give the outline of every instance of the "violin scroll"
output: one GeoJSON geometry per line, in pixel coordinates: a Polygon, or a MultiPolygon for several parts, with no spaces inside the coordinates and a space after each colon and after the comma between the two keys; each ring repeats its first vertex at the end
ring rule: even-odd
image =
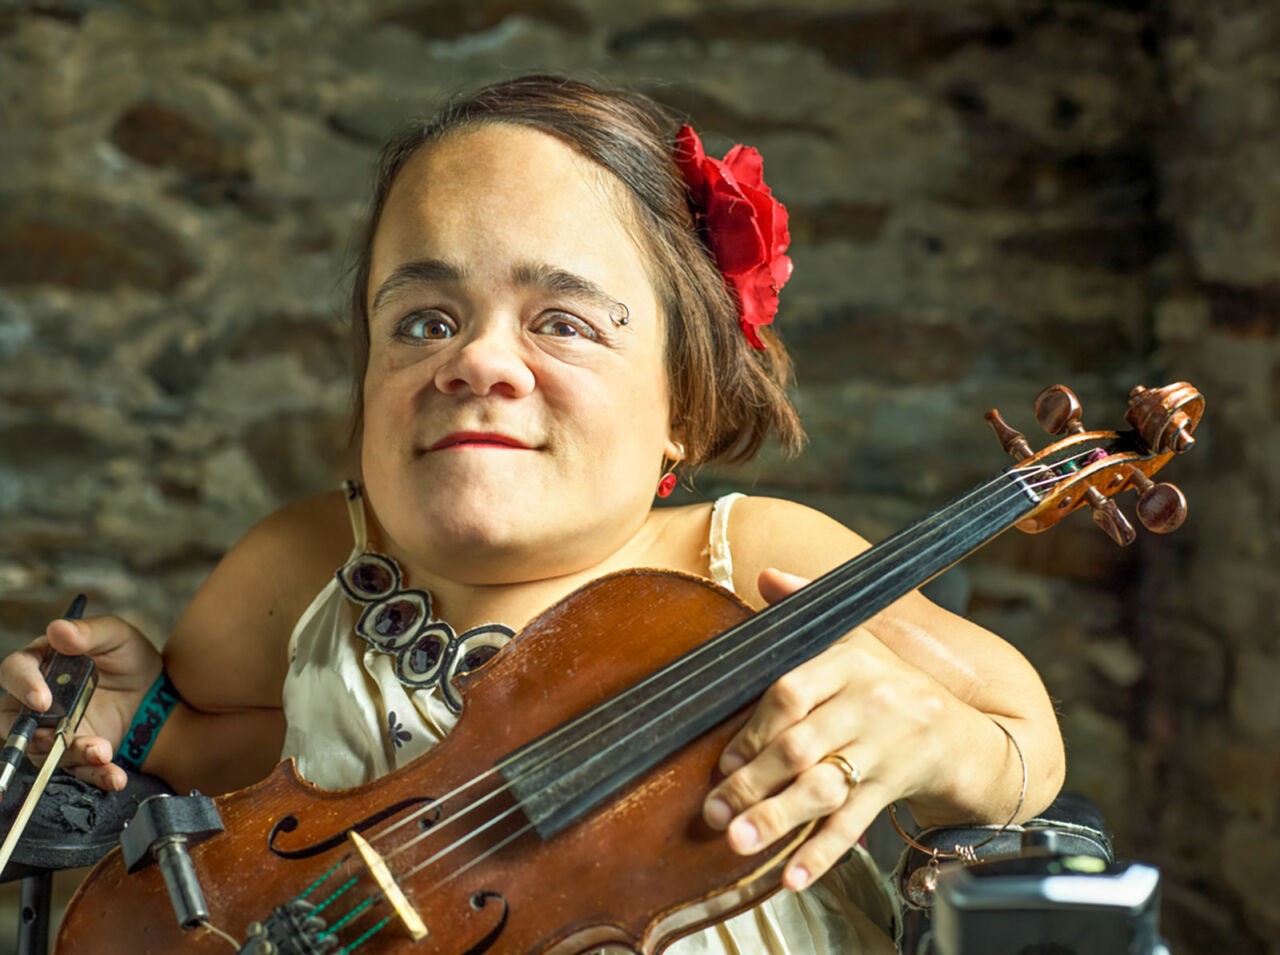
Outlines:
{"type": "Polygon", "coordinates": [[[1180,382],[1152,391],[1140,385],[1132,389],[1129,396],[1129,408],[1125,416],[1126,420],[1142,437],[1147,446],[1162,453],[1183,453],[1195,443],[1192,434],[1204,410],[1204,399],[1194,387],[1186,382],[1180,382]]]}
{"type": "Polygon", "coordinates": [[[1036,454],[1022,434],[1006,424],[994,408],[984,416],[1006,451],[1019,463],[1021,471],[1041,496],[1041,506],[1016,526],[1028,532],[1042,531],[1082,505],[1090,506],[1095,523],[1114,541],[1124,547],[1136,539],[1135,530],[1110,498],[1128,488],[1138,492],[1137,515],[1144,528],[1157,533],[1170,533],[1182,524],[1188,511],[1185,496],[1173,484],[1153,482],[1150,477],[1174,455],[1188,450],[1194,443],[1193,433],[1203,413],[1204,397],[1186,381],[1154,389],[1138,386],[1131,390],[1125,419],[1133,428],[1132,432],[1086,431],[1082,421],[1083,408],[1077,396],[1064,385],[1053,385],[1040,393],[1034,403],[1035,418],[1048,433],[1067,436],[1036,454]]]}

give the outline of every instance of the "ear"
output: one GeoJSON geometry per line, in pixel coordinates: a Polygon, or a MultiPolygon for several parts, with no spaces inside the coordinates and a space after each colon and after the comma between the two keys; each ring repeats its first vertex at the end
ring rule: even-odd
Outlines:
{"type": "Polygon", "coordinates": [[[684,461],[686,454],[686,449],[684,443],[680,440],[678,435],[673,432],[672,436],[668,440],[664,446],[664,457],[674,464],[679,464],[684,461]]]}

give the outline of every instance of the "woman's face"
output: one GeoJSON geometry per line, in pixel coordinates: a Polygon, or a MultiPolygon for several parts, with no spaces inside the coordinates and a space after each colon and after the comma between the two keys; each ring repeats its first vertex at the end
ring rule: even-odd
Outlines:
{"type": "Polygon", "coordinates": [[[673,454],[661,314],[641,253],[623,224],[623,188],[604,171],[553,137],[528,128],[496,124],[456,132],[411,157],[393,183],[374,239],[368,296],[370,349],[364,388],[363,471],[370,502],[398,557],[423,570],[472,583],[538,579],[589,569],[624,547],[642,524],[651,504],[664,453],[673,454]]]}

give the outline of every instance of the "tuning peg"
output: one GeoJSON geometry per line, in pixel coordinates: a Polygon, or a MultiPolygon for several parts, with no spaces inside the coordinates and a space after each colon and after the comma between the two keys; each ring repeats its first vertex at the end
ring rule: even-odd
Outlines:
{"type": "Polygon", "coordinates": [[[1082,408],[1080,401],[1071,389],[1063,385],[1054,385],[1043,390],[1035,400],[1034,411],[1037,421],[1045,431],[1051,434],[1078,433],[1084,430],[1081,420],[1082,408]]]}
{"type": "Polygon", "coordinates": [[[1136,538],[1136,532],[1130,523],[1113,501],[1107,498],[1094,488],[1090,487],[1086,493],[1087,502],[1091,508],[1094,522],[1116,543],[1121,546],[1129,546],[1136,538]]]}
{"type": "Polygon", "coordinates": [[[1187,503],[1184,495],[1175,485],[1168,483],[1154,483],[1144,474],[1135,468],[1130,473],[1130,480],[1139,493],[1136,513],[1143,526],[1154,533],[1169,533],[1179,528],[1187,516],[1187,503]]]}
{"type": "Polygon", "coordinates": [[[1033,452],[1024,435],[1004,422],[997,409],[993,408],[986,412],[984,418],[995,433],[1005,451],[1013,457],[1016,461],[1020,462],[1032,456],[1033,452]]]}

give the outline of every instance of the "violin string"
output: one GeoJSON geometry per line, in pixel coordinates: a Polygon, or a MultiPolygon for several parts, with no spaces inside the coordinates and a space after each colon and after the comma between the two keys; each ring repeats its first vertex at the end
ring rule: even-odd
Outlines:
{"type": "MultiPolygon", "coordinates": [[[[407,871],[400,874],[397,878],[406,879],[417,873],[456,849],[478,837],[487,829],[515,813],[519,807],[515,806],[492,818],[481,827],[470,830],[452,844],[438,851],[433,855],[407,871]]],[[[498,843],[460,867],[456,868],[446,877],[428,888],[425,893],[414,893],[420,895],[425,895],[441,888],[467,871],[525,834],[534,826],[527,822],[498,843]]],[[[700,690],[695,692],[695,697],[715,686],[716,682],[729,678],[744,667],[753,665],[761,654],[756,654],[727,674],[722,674],[716,679],[707,684],[700,690]]],[[[464,808],[459,814],[449,819],[446,823],[456,820],[475,810],[480,805],[492,798],[500,792],[510,788],[511,783],[510,783],[469,806],[464,808]]],[[[409,841],[395,850],[388,858],[397,855],[428,836],[436,834],[439,829],[433,828],[433,830],[424,833],[418,837],[409,841]]],[[[1049,470],[1049,477],[1042,481],[1034,483],[1033,488],[1054,483],[1060,477],[1049,470]]],[[[570,749],[584,745],[594,736],[598,735],[598,731],[577,740],[570,749]]],[[[1012,495],[1024,494],[1026,485],[1020,486],[1015,482],[1007,482],[1012,485],[1012,495]]],[[[768,635],[767,629],[763,635],[753,635],[745,642],[749,644],[768,635]]],[[[343,950],[349,952],[362,942],[364,936],[353,944],[343,950]]],[[[472,780],[471,782],[459,787],[454,791],[460,791],[471,785],[475,785],[479,780],[472,780]]],[[[553,738],[563,732],[564,727],[548,735],[553,738]]],[[[934,527],[925,537],[936,535],[938,528],[934,527]]],[[[960,513],[964,514],[976,509],[971,506],[966,508],[960,513]]],[[[341,925],[346,923],[351,916],[334,926],[335,930],[341,925]]],[[[487,777],[497,770],[490,770],[483,774],[483,777],[487,777]]],[[[370,931],[370,935],[381,928],[381,924],[370,931]]],[[[956,521],[948,521],[948,527],[952,527],[956,521]]],[[[404,823],[402,822],[390,828],[396,828],[404,823]]],[[[1010,469],[1012,470],[1025,471],[1029,469],[1010,469]]],[[[784,622],[791,618],[784,616],[784,622]]],[[[775,628],[782,624],[774,623],[775,628]]],[[[661,692],[670,692],[673,690],[669,689],[661,692]]],[[[819,620],[826,615],[819,615],[819,620]]],[[[380,835],[388,835],[389,831],[380,835]]],[[[372,898],[366,905],[372,903],[372,898]]],[[[548,759],[560,754],[555,754],[548,759]]],[[[503,762],[500,766],[507,765],[503,762]]],[[[837,593],[840,588],[836,587],[837,593]]],[[[975,496],[971,494],[966,497],[975,496]]],[[[444,801],[439,799],[438,803],[444,801]]],[[[994,481],[990,484],[998,483],[994,481]]],[[[359,909],[354,914],[358,914],[359,909]]]]}
{"type": "Polygon", "coordinates": [[[347,924],[356,918],[371,906],[382,900],[383,896],[382,892],[377,892],[367,897],[354,908],[350,910],[338,920],[318,934],[316,938],[324,938],[337,932],[347,924]]]}
{"type": "MultiPolygon", "coordinates": [[[[306,919],[319,917],[322,912],[353,888],[357,883],[369,876],[369,872],[353,853],[347,853],[295,898],[295,902],[302,902],[318,888],[350,863],[355,862],[359,871],[345,881],[325,899],[304,911],[306,919]]],[[[373,890],[352,908],[316,933],[316,941],[320,943],[331,937],[341,943],[340,932],[363,915],[374,906],[386,900],[386,894],[375,884],[373,890]]],[[[382,918],[354,939],[335,951],[333,955],[348,955],[361,946],[396,918],[392,913],[382,918]]],[[[239,943],[210,924],[205,922],[205,927],[223,936],[239,949],[239,943]]]]}
{"type": "MultiPolygon", "coordinates": [[[[350,864],[355,863],[357,871],[343,882],[325,898],[306,911],[307,917],[317,917],[340,898],[356,886],[368,873],[355,854],[348,852],[313,882],[299,895],[295,897],[295,902],[304,902],[318,888],[350,864]]],[[[360,916],[363,912],[386,897],[375,885],[375,891],[364,898],[352,909],[317,933],[317,941],[337,934],[340,930],[360,916]]],[[[350,953],[389,921],[390,917],[338,951],[350,953]]]]}
{"type": "MultiPolygon", "coordinates": [[[[683,697],[678,706],[714,687],[716,683],[731,679],[742,671],[756,665],[776,645],[776,631],[791,629],[786,626],[799,617],[808,616],[808,611],[802,606],[788,604],[785,610],[769,621],[769,625],[743,639],[741,648],[735,647],[734,652],[738,659],[738,665],[695,689],[690,697],[683,697]],[[763,648],[753,654],[751,649],[758,648],[763,644],[763,648]]],[[[995,500],[1000,494],[999,490],[977,505],[967,507],[954,518],[935,525],[925,534],[902,543],[896,548],[898,552],[940,535],[944,536],[964,529],[981,520],[982,516],[971,518],[957,529],[960,517],[969,515],[985,503],[993,507],[1024,495],[1027,486],[1032,490],[1052,485],[1061,478],[1051,472],[1049,477],[1023,485],[1012,482],[1004,501],[995,500]]],[[[836,580],[831,586],[828,596],[847,597],[856,592],[868,570],[864,570],[862,574],[836,580]]],[[[928,554],[922,554],[901,563],[885,574],[880,574],[877,579],[882,581],[888,576],[911,576],[906,572],[927,559],[928,554]]],[[[838,604],[804,621],[811,627],[819,625],[832,616],[841,617],[847,615],[847,608],[838,604]]],[[[1092,454],[1091,450],[1075,456],[1081,459],[1092,454]]],[[[1046,470],[1040,466],[1031,470],[1046,470]]]]}
{"type": "MultiPolygon", "coordinates": [[[[984,504],[991,504],[991,498],[998,495],[1002,489],[1009,489],[1008,498],[1024,495],[1027,485],[1009,480],[1010,475],[1048,471],[1042,464],[1028,467],[1016,467],[1008,469],[999,476],[972,490],[952,504],[962,504],[996,487],[996,495],[986,494],[986,499],[973,504],[969,503],[959,514],[968,514],[984,504]]],[[[402,844],[386,856],[391,859],[425,839],[438,834],[449,824],[458,822],[487,802],[511,788],[513,784],[509,782],[466,806],[437,826],[402,844]]],[[[412,869],[411,873],[419,871],[426,866],[448,854],[493,825],[518,811],[518,805],[491,819],[478,829],[470,830],[453,843],[439,850],[426,861],[412,869]]],[[[453,792],[436,801],[435,805],[439,805],[452,796],[500,771],[508,762],[503,762],[456,788],[453,792]]],[[[616,719],[579,738],[570,746],[569,751],[588,743],[595,737],[631,714],[625,713],[616,719]]],[[[705,683],[689,697],[685,697],[677,706],[694,699],[717,686],[725,677],[705,683]]],[[[539,740],[536,745],[544,749],[569,728],[566,724],[539,740]]],[[[670,693],[675,691],[683,684],[701,674],[706,667],[694,670],[678,683],[661,692],[670,693]]],[[[758,653],[741,663],[733,670],[734,674],[756,663],[762,654],[758,653]]],[[[1056,482],[1061,476],[1049,472],[1051,476],[1031,486],[1033,490],[1056,482]]],[[[376,836],[382,838],[411,820],[412,816],[392,825],[376,836]]],[[[924,537],[936,536],[939,530],[953,529],[958,517],[942,527],[933,527],[924,537]]],[[[614,701],[622,699],[628,694],[636,691],[653,676],[629,688],[617,697],[614,701]]],[[[534,767],[535,771],[548,761],[562,756],[564,751],[553,751],[544,762],[534,767]]],[[[735,653],[750,646],[753,641],[759,641],[759,636],[744,641],[744,647],[735,649],[735,653]]],[[[775,624],[775,628],[795,616],[795,611],[775,624]]],[[[1084,457],[1094,452],[1088,450],[1074,457],[1084,457]]],[[[689,654],[690,663],[698,654],[698,650],[689,654]]],[[[428,811],[433,807],[430,803],[417,813],[428,811]]],[[[918,538],[910,543],[917,545],[922,538],[918,538]]],[[[769,636],[767,631],[763,636],[769,636]]]]}
{"type": "Polygon", "coordinates": [[[352,942],[340,949],[335,955],[348,955],[371,938],[375,934],[383,928],[393,920],[393,916],[387,916],[380,921],[352,942]]]}
{"type": "Polygon", "coordinates": [[[333,866],[319,877],[298,896],[296,898],[297,901],[305,901],[312,892],[325,882],[352,858],[352,854],[348,853],[340,858],[333,866]]]}
{"type": "MultiPolygon", "coordinates": [[[[1027,490],[1034,490],[1054,484],[1063,477],[1044,465],[1036,465],[1010,468],[995,478],[965,494],[951,505],[967,504],[956,517],[948,520],[945,524],[930,528],[924,535],[909,542],[913,547],[942,531],[954,530],[960,518],[991,502],[992,498],[999,497],[1002,489],[1007,489],[1006,500],[1026,495],[1027,490]],[[1046,474],[1043,479],[1026,482],[1010,480],[1011,476],[1036,473],[1046,474]],[[985,498],[975,504],[966,502],[985,493],[985,498]],[[996,488],[995,494],[986,494],[991,488],[996,488]]],[[[506,810],[477,829],[469,830],[456,840],[400,876],[404,878],[416,873],[462,846],[486,830],[519,810],[518,804],[506,810]]],[[[387,855],[388,860],[425,839],[438,833],[449,824],[458,821],[501,793],[510,789],[513,783],[509,782],[467,806],[437,826],[404,843],[387,855]]],[[[405,820],[401,820],[376,835],[383,838],[418,815],[498,772],[511,761],[507,760],[456,788],[453,792],[426,806],[405,820]]],[[[748,656],[727,674],[722,674],[694,691],[691,697],[683,697],[675,708],[707,692],[743,669],[754,665],[774,643],[771,639],[765,650],[748,656]]],[[[468,863],[448,878],[450,879],[533,828],[532,824],[527,824],[507,837],[497,846],[468,863]]],[[[609,724],[598,728],[574,741],[569,750],[585,745],[593,738],[631,714],[625,713],[609,724]]],[[[569,731],[569,724],[565,724],[536,742],[536,748],[547,749],[561,733],[569,731]]],[[[763,633],[750,635],[735,652],[747,649],[772,635],[767,628],[763,633]]],[[[674,692],[684,683],[700,674],[706,667],[692,671],[676,684],[660,692],[665,695],[674,692]]],[[[803,611],[803,609],[781,615],[781,619],[772,623],[771,629],[777,629],[803,611]]],[[[1055,464],[1060,467],[1095,453],[1092,448],[1055,464]]],[[[625,691],[614,700],[622,699],[653,678],[652,676],[625,691]]],[[[564,754],[560,751],[555,751],[535,769],[564,754]]],[[[839,582],[832,589],[834,593],[849,589],[845,582],[839,582]]],[[[695,651],[688,655],[691,662],[699,653],[695,651]]],[[[820,621],[830,614],[823,614],[814,619],[820,621]]],[[[905,563],[898,571],[911,565],[905,563]]]]}
{"type": "MultiPolygon", "coordinates": [[[[534,828],[533,823],[525,823],[522,827],[461,866],[450,871],[448,875],[432,884],[422,895],[441,889],[470,869],[486,860],[534,828]]],[[[434,857],[425,861],[401,874],[400,878],[409,878],[435,861],[434,857]]]]}
{"type": "MultiPolygon", "coordinates": [[[[518,811],[519,807],[515,806],[494,817],[477,829],[470,830],[453,843],[443,848],[401,876],[406,877],[420,871],[466,843],[494,825],[518,811]]],[[[452,816],[439,826],[405,843],[389,854],[388,858],[394,857],[429,836],[439,834],[439,830],[449,823],[458,821],[484,803],[511,787],[509,783],[462,809],[456,815],[452,816]]],[[[1014,497],[1025,494],[1025,489],[1028,485],[1010,481],[1008,477],[1011,472],[1018,474],[1049,470],[1043,466],[1038,465],[1028,468],[1011,468],[998,478],[962,497],[961,502],[976,496],[996,485],[1003,485],[1010,488],[1010,496],[1014,497]]],[[[526,824],[518,831],[510,835],[499,844],[498,849],[533,828],[531,824],[526,824]]],[[[476,779],[457,788],[457,792],[491,775],[506,764],[502,762],[497,768],[487,771],[476,779]]],[[[1049,485],[1059,480],[1060,476],[1049,472],[1049,478],[1031,484],[1032,489],[1049,485]]],[[[577,740],[570,749],[583,745],[607,727],[601,729],[577,740]]],[[[492,849],[455,872],[459,874],[496,850],[492,849]]],[[[736,672],[744,667],[753,665],[759,658],[760,653],[748,659],[732,672],[736,672]]],[[[564,728],[562,727],[539,742],[550,743],[564,728]]],[[[703,685],[703,689],[695,692],[695,696],[710,689],[715,686],[716,680],[703,685]]],[[[974,510],[976,506],[970,505],[960,513],[965,514],[974,510]]],[[[927,536],[935,536],[939,528],[933,528],[927,536]]],[[[1082,452],[1078,457],[1085,457],[1093,451],[1082,452]]],[[[978,503],[990,503],[991,495],[987,495],[987,501],[978,503]]],[[[948,529],[955,524],[953,520],[948,522],[948,529]]],[[[555,758],[563,754],[555,753],[551,758],[555,758]]],[[[720,681],[728,677],[721,675],[720,681]]],[[[666,692],[672,691],[677,688],[673,687],[666,692]]],[[[694,675],[701,671],[695,671],[694,675]]]]}
{"type": "Polygon", "coordinates": [[[310,914],[318,914],[355,886],[361,876],[356,875],[349,878],[325,899],[316,905],[310,914]]]}
{"type": "MultiPolygon", "coordinates": [[[[348,852],[295,897],[294,902],[305,902],[311,894],[349,865],[354,865],[357,872],[344,881],[323,900],[310,906],[305,912],[307,917],[318,917],[322,912],[370,875],[367,867],[357,854],[348,852]]],[[[339,942],[338,933],[376,904],[386,901],[386,894],[375,882],[373,891],[335,921],[318,931],[316,938],[321,941],[332,936],[339,942]]],[[[395,918],[394,913],[383,918],[352,941],[335,951],[334,955],[352,952],[366,942],[395,918]]]]}
{"type": "MultiPolygon", "coordinates": [[[[501,762],[477,776],[460,784],[449,792],[428,803],[423,804],[418,810],[370,835],[370,842],[375,844],[421,816],[440,807],[446,802],[501,771],[507,763],[501,762]]],[[[990,490],[1007,486],[1008,475],[1013,472],[1040,470],[1042,467],[1019,467],[1015,466],[975,487],[952,504],[961,504],[990,490]]],[[[478,807],[509,787],[509,785],[491,793],[443,821],[440,825],[427,830],[423,835],[433,835],[459,819],[469,809],[478,807]]],[[[628,687],[610,701],[615,704],[620,703],[628,696],[643,691],[658,675],[653,674],[628,687]]],[[[554,743],[557,737],[570,730],[569,725],[556,728],[538,741],[537,745],[545,747],[554,743]]],[[[686,659],[691,663],[701,654],[712,652],[712,648],[704,645],[691,651],[686,659]]],[[[549,758],[559,756],[558,751],[549,758]]],[[[589,737],[580,742],[589,741],[589,737]]]]}
{"type": "MultiPolygon", "coordinates": [[[[445,878],[438,881],[423,894],[428,894],[443,887],[473,867],[477,865],[529,831],[534,825],[526,822],[523,826],[487,850],[456,869],[445,878]]],[[[400,874],[399,878],[407,878],[420,871],[461,845],[477,837],[484,831],[514,813],[518,807],[513,807],[495,818],[490,820],[478,829],[471,830],[460,839],[408,871],[400,874]]],[[[332,931],[336,930],[360,914],[363,909],[370,905],[380,897],[380,893],[362,904],[354,911],[333,926],[332,931]]],[[[390,919],[385,919],[353,943],[341,950],[349,953],[383,927],[390,919]]],[[[721,674],[716,680],[720,681],[732,677],[733,673],[745,666],[751,665],[759,658],[759,654],[755,655],[728,674],[721,674]]],[[[433,833],[425,833],[416,839],[410,841],[399,849],[394,854],[404,851],[410,845],[433,833]]],[[[1049,477],[1035,486],[1049,484],[1058,480],[1058,475],[1049,472],[1049,477]]],[[[593,733],[576,741],[571,748],[583,745],[597,734],[593,733]]],[[[750,636],[746,642],[750,644],[753,640],[757,641],[763,637],[768,637],[767,631],[763,634],[750,636]]],[[[472,811],[477,807],[478,803],[464,809],[460,816],[472,811]]],[[[716,681],[712,681],[702,691],[698,691],[697,695],[714,685],[716,681]]],[[[926,537],[937,533],[937,528],[933,528],[926,537]]],[[[970,507],[960,513],[965,513],[974,509],[970,507]]],[[[948,521],[948,526],[953,526],[955,521],[948,521]]],[[[484,776],[491,775],[493,771],[487,771],[484,776]]],[[[509,784],[501,789],[511,788],[509,784]]],[[[481,801],[487,801],[493,794],[481,801]]],[[[474,785],[475,781],[464,785],[470,785],[474,785]]],[[[817,619],[821,620],[824,615],[820,615],[817,619]]],[[[841,588],[833,588],[838,592],[841,588]]],[[[1021,490],[1013,493],[1023,493],[1021,490]]],[[[774,624],[775,629],[780,624],[774,624]]],[[[554,737],[557,733],[549,734],[554,737]]],[[[784,621],[790,617],[784,617],[784,621]]]]}

